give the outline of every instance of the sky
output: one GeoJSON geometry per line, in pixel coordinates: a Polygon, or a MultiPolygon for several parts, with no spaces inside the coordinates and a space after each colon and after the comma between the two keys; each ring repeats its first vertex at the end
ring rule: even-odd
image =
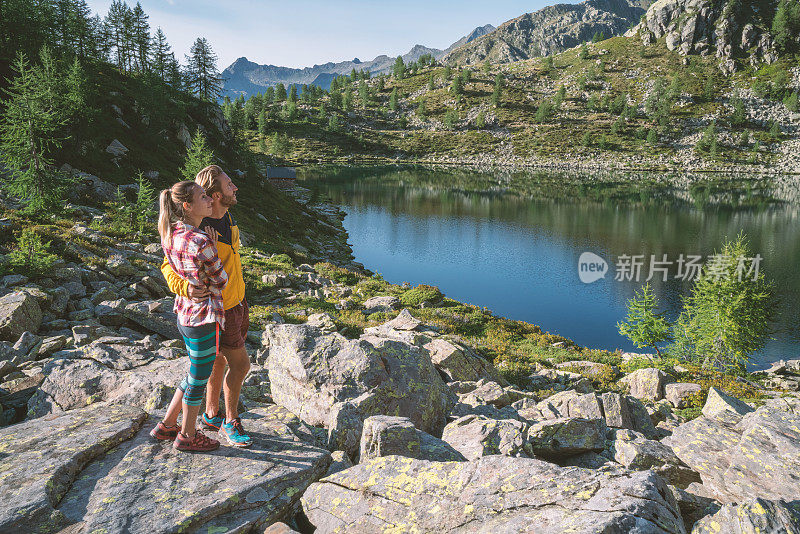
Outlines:
{"type": "MultiPolygon", "coordinates": [[[[408,52],[414,44],[443,49],[478,27],[487,24],[497,26],[510,19],[557,2],[544,0],[497,0],[490,2],[483,0],[434,1],[412,0],[389,2],[359,0],[297,0],[280,2],[245,0],[141,0],[142,7],[148,15],[152,33],[160,25],[181,63],[196,37],[206,37],[219,58],[218,67],[221,71],[242,56],[257,63],[299,68],[332,61],[346,61],[357,57],[363,61],[370,60],[381,54],[395,56],[408,52]]],[[[105,17],[112,0],[86,0],[92,11],[105,17]]],[[[127,0],[132,8],[136,1],[127,0]]]]}

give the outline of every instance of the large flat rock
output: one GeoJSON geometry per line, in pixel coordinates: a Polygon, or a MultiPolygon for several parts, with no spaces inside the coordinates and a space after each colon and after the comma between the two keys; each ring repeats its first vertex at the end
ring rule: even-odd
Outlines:
{"type": "Polygon", "coordinates": [[[382,532],[493,533],[535,532],[539,534],[583,534],[635,532],[641,534],[685,533],[685,528],[673,496],[662,479],[649,471],[631,473],[623,470],[592,470],[575,467],[561,467],[536,459],[494,455],[467,462],[432,462],[396,456],[376,458],[329,476],[310,486],[302,498],[303,509],[319,534],[335,532],[372,533],[382,532]]]}
{"type": "MultiPolygon", "coordinates": [[[[28,402],[28,412],[30,417],[40,417],[47,414],[71,410],[100,402],[109,402],[117,404],[127,404],[141,407],[151,411],[155,406],[148,405],[154,392],[161,386],[176,387],[187,372],[189,361],[187,356],[174,360],[158,359],[137,367],[132,367],[120,360],[112,365],[101,360],[89,359],[54,358],[46,363],[42,371],[47,377],[28,402]]],[[[110,351],[103,355],[114,354],[110,351]]]]}
{"type": "Polygon", "coordinates": [[[779,398],[770,400],[755,411],[738,416],[739,422],[726,411],[723,417],[711,417],[703,416],[677,427],[671,436],[661,441],[673,449],[681,460],[700,474],[706,492],[723,503],[742,502],[755,496],[773,500],[785,499],[790,501],[800,498],[800,398],[779,398]]]}
{"type": "MultiPolygon", "coordinates": [[[[331,459],[330,453],[320,447],[312,429],[281,407],[274,405],[241,414],[242,422],[255,441],[249,449],[238,449],[224,445],[210,453],[185,453],[173,450],[170,442],[156,442],[147,434],[159,418],[153,417],[132,441],[124,444],[87,468],[62,501],[61,512],[76,532],[90,533],[245,532],[256,526],[265,526],[283,518],[308,486],[325,475],[331,459]]],[[[216,433],[208,432],[209,437],[217,437],[216,433]]]]}
{"type": "Polygon", "coordinates": [[[116,445],[134,436],[147,416],[141,409],[120,405],[97,410],[92,407],[29,421],[0,429],[0,482],[0,532],[33,532],[54,530],[63,523],[63,517],[55,508],[84,466],[116,445]]]}

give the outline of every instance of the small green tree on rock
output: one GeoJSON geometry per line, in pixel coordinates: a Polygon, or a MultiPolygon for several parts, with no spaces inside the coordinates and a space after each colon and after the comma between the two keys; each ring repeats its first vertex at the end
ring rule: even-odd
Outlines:
{"type": "Polygon", "coordinates": [[[662,353],[657,345],[671,340],[670,323],[663,317],[664,313],[657,313],[658,303],[655,295],[652,291],[649,282],[641,290],[636,292],[633,298],[627,301],[627,315],[625,321],[617,323],[617,327],[620,334],[630,339],[637,348],[652,347],[660,357],[662,353]]]}
{"type": "Polygon", "coordinates": [[[692,288],[690,295],[683,299],[683,309],[673,329],[675,341],[674,352],[686,358],[696,360],[704,366],[743,373],[751,354],[763,347],[770,334],[770,324],[774,317],[774,285],[766,279],[764,272],[760,265],[760,256],[751,257],[750,247],[744,235],[740,233],[735,240],[724,242],[720,252],[711,256],[692,288]]]}
{"type": "Polygon", "coordinates": [[[137,230],[142,236],[148,228],[155,228],[156,212],[154,205],[156,198],[156,193],[154,188],[144,176],[143,173],[139,172],[137,178],[138,191],[135,206],[135,214],[137,230]]]}

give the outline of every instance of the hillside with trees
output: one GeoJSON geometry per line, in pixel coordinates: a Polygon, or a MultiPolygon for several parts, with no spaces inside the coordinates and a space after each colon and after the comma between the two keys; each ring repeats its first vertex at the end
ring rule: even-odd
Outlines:
{"type": "MultiPolygon", "coordinates": [[[[294,102],[285,101],[268,92],[256,97],[256,105],[242,100],[235,104],[247,126],[243,132],[252,147],[291,162],[406,162],[527,165],[558,167],[726,170],[742,172],[800,172],[800,143],[798,139],[800,74],[795,33],[784,31],[797,25],[796,2],[777,2],[774,17],[764,19],[746,32],[756,42],[769,41],[757,59],[739,45],[719,55],[696,52],[705,38],[699,33],[691,49],[682,48],[670,40],[679,28],[657,36],[650,29],[650,20],[657,20],[661,2],[650,8],[641,25],[627,35],[604,39],[600,35],[560,54],[505,64],[453,65],[426,58],[407,64],[399,57],[391,74],[375,76],[359,71],[336,78],[327,94],[294,102]],[[265,119],[257,129],[255,120],[263,113],[265,119]]],[[[707,23],[726,27],[724,12],[707,23]]],[[[673,14],[678,25],[684,24],[680,14],[673,14]]]]}
{"type": "MultiPolygon", "coordinates": [[[[0,2],[0,73],[0,165],[4,178],[0,194],[17,199],[21,226],[44,223],[69,214],[69,201],[114,211],[136,202],[134,192],[141,179],[157,190],[183,178],[187,156],[202,141],[205,161],[221,164],[236,179],[243,194],[238,217],[253,240],[290,252],[293,244],[311,245],[311,234],[328,235],[331,230],[320,224],[315,214],[263,181],[263,163],[231,129],[217,102],[222,86],[216,56],[207,38],[198,36],[185,59],[178,61],[162,28],[152,28],[140,3],[132,7],[119,0],[113,1],[106,15],[93,15],[84,0],[43,1],[35,2],[13,0],[0,2]],[[120,191],[132,191],[111,204],[96,189],[98,183],[127,186],[120,191]]],[[[14,248],[15,241],[3,242],[2,248],[14,248]]]]}

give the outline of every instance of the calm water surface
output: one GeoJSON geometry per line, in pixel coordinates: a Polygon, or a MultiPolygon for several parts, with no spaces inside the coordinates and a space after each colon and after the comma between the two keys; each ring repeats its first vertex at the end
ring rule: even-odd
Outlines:
{"type": "MultiPolygon", "coordinates": [[[[800,206],[766,187],[742,182],[732,190],[696,187],[689,191],[659,185],[634,188],[629,181],[607,180],[599,184],[579,185],[559,176],[530,173],[484,173],[461,169],[447,171],[418,168],[320,168],[305,171],[300,182],[315,194],[332,199],[348,214],[344,221],[356,259],[392,283],[435,284],[450,298],[487,307],[498,315],[530,322],[592,348],[636,350],[634,346],[617,332],[616,323],[626,316],[625,303],[649,276],[650,255],[676,262],[681,254],[707,256],[719,250],[724,239],[745,231],[753,252],[762,255],[761,267],[776,283],[780,299],[774,337],[754,359],[754,368],[762,368],[777,359],[800,357],[800,277],[796,276],[800,257],[800,206]],[[578,258],[588,250],[609,262],[608,275],[592,283],[583,283],[578,276],[578,258]],[[614,280],[620,255],[645,255],[640,280],[614,280]]],[[[678,315],[682,295],[687,294],[692,283],[676,278],[677,266],[672,263],[666,283],[658,273],[651,282],[670,319],[678,315]]]]}

